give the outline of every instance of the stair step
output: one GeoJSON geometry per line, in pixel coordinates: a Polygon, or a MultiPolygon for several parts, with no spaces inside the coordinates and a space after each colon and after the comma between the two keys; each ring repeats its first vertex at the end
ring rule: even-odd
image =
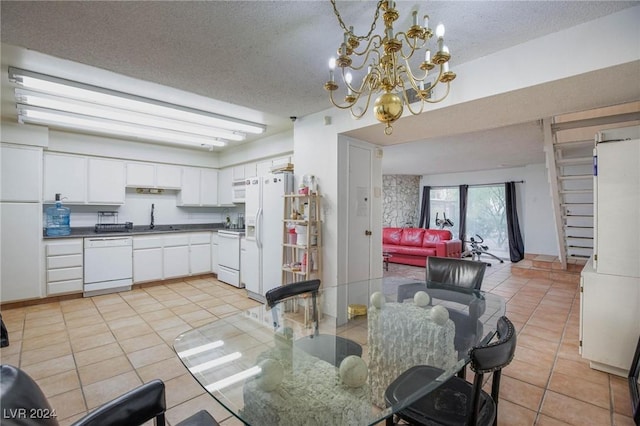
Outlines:
{"type": "Polygon", "coordinates": [[[576,158],[565,158],[556,160],[556,163],[562,165],[570,165],[593,164],[593,157],[580,157],[576,158]]]}
{"type": "Polygon", "coordinates": [[[568,190],[564,189],[566,190],[559,190],[560,194],[589,194],[593,193],[593,190],[591,189],[571,190],[568,190]]]}
{"type": "Polygon", "coordinates": [[[577,180],[592,179],[593,177],[593,175],[589,174],[586,174],[582,175],[569,175],[559,176],[559,179],[562,180],[577,180]]]}

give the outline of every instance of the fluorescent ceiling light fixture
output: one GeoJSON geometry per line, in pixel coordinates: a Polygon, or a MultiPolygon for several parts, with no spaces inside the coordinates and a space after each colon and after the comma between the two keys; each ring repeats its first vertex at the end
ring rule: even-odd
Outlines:
{"type": "Polygon", "coordinates": [[[212,146],[221,147],[226,146],[226,142],[218,139],[183,133],[157,129],[125,123],[101,119],[95,117],[76,115],[58,111],[54,111],[18,104],[18,118],[20,123],[30,123],[50,125],[71,129],[77,129],[105,134],[132,137],[153,141],[159,141],[194,146],[212,146]]]}
{"type": "MultiPolygon", "coordinates": [[[[196,136],[238,141],[246,139],[246,133],[260,134],[266,131],[265,125],[183,106],[68,80],[11,67],[9,67],[9,80],[27,89],[16,88],[16,100],[20,103],[49,109],[51,113],[64,112],[74,115],[81,115],[83,119],[93,116],[106,121],[100,130],[104,133],[109,133],[108,120],[114,120],[114,126],[122,130],[122,125],[139,126],[147,131],[151,128],[161,131],[167,130],[174,133],[171,139],[146,136],[150,140],[156,139],[171,142],[178,132],[188,134],[184,139],[196,136]]],[[[71,126],[69,119],[59,125],[71,126]]]]}
{"type": "Polygon", "coordinates": [[[54,96],[16,88],[15,95],[19,105],[23,104],[58,111],[102,118],[128,123],[193,134],[208,137],[240,141],[245,139],[245,135],[239,132],[209,127],[191,123],[140,113],[79,101],[61,98],[54,96]]]}
{"type": "Polygon", "coordinates": [[[224,343],[221,339],[213,342],[202,345],[178,352],[178,356],[181,358],[192,356],[203,352],[215,349],[224,345],[224,343]]]}

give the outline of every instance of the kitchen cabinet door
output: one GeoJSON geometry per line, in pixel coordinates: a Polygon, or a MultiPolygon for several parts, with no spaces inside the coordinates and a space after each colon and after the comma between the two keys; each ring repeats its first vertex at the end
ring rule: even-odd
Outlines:
{"type": "Polygon", "coordinates": [[[264,176],[270,173],[271,173],[272,162],[271,160],[267,160],[267,161],[258,162],[256,165],[256,170],[257,176],[264,176]]]}
{"type": "Polygon", "coordinates": [[[200,205],[200,171],[198,168],[184,167],[182,173],[182,181],[181,190],[178,197],[178,205],[187,206],[196,206],[200,205]]]}
{"type": "Polygon", "coordinates": [[[155,187],[156,165],[149,163],[126,163],[126,187],[141,187],[146,188],[155,187]]]}
{"type": "Polygon", "coordinates": [[[54,203],[56,193],[61,193],[65,204],[85,204],[87,200],[87,157],[60,154],[44,153],[44,174],[43,199],[45,203],[54,203]]]}
{"type": "Polygon", "coordinates": [[[201,177],[201,200],[200,204],[203,206],[218,206],[218,171],[211,169],[200,169],[201,177]]]}
{"type": "Polygon", "coordinates": [[[213,232],[212,234],[211,245],[211,272],[218,274],[218,236],[217,232],[213,232]]]}
{"type": "Polygon", "coordinates": [[[4,203],[0,204],[0,227],[2,234],[0,241],[0,247],[2,254],[0,264],[0,302],[4,303],[8,302],[38,298],[42,297],[44,290],[42,249],[41,245],[42,237],[42,206],[38,203],[4,203]]]}
{"type": "Polygon", "coordinates": [[[228,205],[233,204],[232,196],[233,188],[233,168],[227,168],[219,171],[218,174],[218,203],[221,205],[228,205]]]}
{"type": "Polygon", "coordinates": [[[163,252],[163,275],[164,279],[186,276],[188,276],[190,267],[189,260],[190,260],[189,245],[181,246],[164,247],[163,252]]]}
{"type": "Polygon", "coordinates": [[[1,160],[1,172],[2,176],[1,180],[0,201],[19,202],[40,202],[42,198],[42,148],[15,146],[2,144],[0,156],[1,160]]]}
{"type": "Polygon", "coordinates": [[[88,202],[92,204],[124,204],[125,200],[125,170],[124,161],[93,158],[88,158],[88,202]]]}
{"type": "Polygon", "coordinates": [[[163,165],[158,164],[156,167],[156,185],[158,188],[171,189],[180,189],[182,182],[182,168],[177,166],[163,165]]]}
{"type": "Polygon", "coordinates": [[[141,249],[133,251],[133,279],[134,283],[159,280],[163,279],[163,263],[162,248],[152,248],[150,249],[141,249]]]}
{"type": "Polygon", "coordinates": [[[202,274],[211,272],[211,243],[208,244],[198,244],[190,246],[190,271],[191,275],[202,274]]]}

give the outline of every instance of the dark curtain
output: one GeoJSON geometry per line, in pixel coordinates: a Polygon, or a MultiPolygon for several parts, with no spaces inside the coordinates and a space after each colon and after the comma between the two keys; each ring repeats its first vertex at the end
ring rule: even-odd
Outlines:
{"type": "Polygon", "coordinates": [[[422,201],[420,217],[418,227],[429,228],[430,218],[430,192],[431,186],[423,186],[422,201]]]}
{"type": "Polygon", "coordinates": [[[511,262],[518,262],[524,258],[524,245],[520,230],[517,212],[515,182],[505,182],[506,213],[507,226],[508,234],[510,258],[511,262]]]}
{"type": "Polygon", "coordinates": [[[459,185],[459,205],[460,209],[459,214],[459,237],[462,242],[462,252],[464,253],[466,250],[465,244],[466,236],[466,215],[467,211],[468,191],[468,185],[459,185]]]}

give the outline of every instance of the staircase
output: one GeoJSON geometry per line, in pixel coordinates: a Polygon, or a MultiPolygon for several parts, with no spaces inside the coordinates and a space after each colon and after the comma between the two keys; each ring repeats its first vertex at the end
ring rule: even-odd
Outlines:
{"type": "Polygon", "coordinates": [[[558,261],[561,269],[568,270],[576,264],[584,264],[593,253],[594,243],[594,227],[593,162],[593,149],[595,145],[595,135],[602,130],[636,124],[640,123],[640,101],[628,104],[554,117],[543,121],[544,142],[547,167],[554,207],[555,224],[559,241],[559,254],[558,261]]]}

